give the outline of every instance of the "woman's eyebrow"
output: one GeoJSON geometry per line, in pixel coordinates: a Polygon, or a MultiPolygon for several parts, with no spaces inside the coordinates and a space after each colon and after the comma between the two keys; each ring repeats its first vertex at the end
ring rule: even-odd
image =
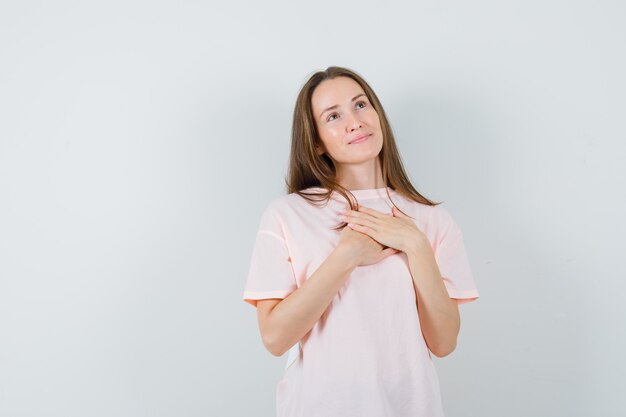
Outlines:
{"type": "MultiPolygon", "coordinates": [[[[321,112],[320,117],[323,116],[324,113],[330,110],[334,109],[338,107],[338,105],[334,105],[327,108],[321,112]]],[[[351,101],[355,101],[358,98],[366,95],[363,93],[361,93],[351,99],[351,101]]]]}

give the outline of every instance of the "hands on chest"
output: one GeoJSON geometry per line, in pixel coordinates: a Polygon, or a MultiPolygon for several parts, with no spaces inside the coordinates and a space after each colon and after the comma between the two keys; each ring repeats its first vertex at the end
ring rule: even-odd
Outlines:
{"type": "Polygon", "coordinates": [[[370,208],[361,206],[358,210],[345,210],[340,213],[340,220],[347,222],[347,226],[342,230],[338,247],[345,251],[346,255],[359,266],[374,264],[391,255],[401,252],[406,252],[422,245],[427,242],[426,236],[417,227],[414,221],[408,216],[401,212],[394,206],[391,213],[387,214],[370,208]]]}

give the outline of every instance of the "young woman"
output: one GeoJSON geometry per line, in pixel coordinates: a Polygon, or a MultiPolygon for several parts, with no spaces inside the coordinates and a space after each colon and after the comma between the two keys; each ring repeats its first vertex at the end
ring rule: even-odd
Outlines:
{"type": "Polygon", "coordinates": [[[446,209],[422,196],[412,185],[403,167],[391,128],[376,94],[359,74],[345,68],[330,67],[312,75],[298,95],[293,118],[291,154],[287,182],[288,194],[272,200],[262,215],[253,251],[243,299],[257,308],[259,328],[264,345],[274,355],[281,356],[291,348],[294,355],[277,386],[276,402],[278,417],[436,417],[444,415],[438,379],[431,356],[444,357],[455,349],[460,326],[458,305],[479,298],[466,254],[461,231],[446,209]]]}

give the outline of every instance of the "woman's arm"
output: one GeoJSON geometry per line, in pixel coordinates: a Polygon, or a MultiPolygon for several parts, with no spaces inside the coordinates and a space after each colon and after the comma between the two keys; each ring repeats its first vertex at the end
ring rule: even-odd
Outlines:
{"type": "Polygon", "coordinates": [[[449,297],[442,278],[431,247],[426,238],[416,238],[414,242],[404,251],[408,258],[410,272],[412,276],[417,299],[417,306],[420,323],[425,340],[431,352],[438,357],[442,357],[451,353],[456,347],[457,338],[460,328],[460,317],[457,301],[449,297]]]}
{"type": "Polygon", "coordinates": [[[391,215],[361,206],[358,211],[350,210],[343,211],[349,226],[360,232],[368,235],[383,245],[401,250],[407,255],[416,294],[416,300],[420,323],[425,340],[431,352],[440,357],[446,356],[455,349],[457,336],[460,328],[460,317],[456,300],[450,298],[442,278],[427,236],[419,230],[413,219],[401,212],[394,206],[391,215]]]}
{"type": "Polygon", "coordinates": [[[338,246],[300,287],[282,300],[258,300],[257,305],[259,325],[263,342],[267,349],[275,356],[281,356],[298,341],[307,334],[322,315],[343,285],[350,274],[357,265],[356,259],[338,246]]]}

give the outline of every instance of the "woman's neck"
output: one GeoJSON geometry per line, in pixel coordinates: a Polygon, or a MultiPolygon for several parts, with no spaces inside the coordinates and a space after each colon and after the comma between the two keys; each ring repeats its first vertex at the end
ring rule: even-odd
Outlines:
{"type": "Polygon", "coordinates": [[[347,165],[345,164],[337,168],[337,180],[342,186],[349,190],[374,189],[387,187],[385,183],[384,183],[380,166],[379,158],[377,157],[373,160],[360,164],[353,164],[347,165]]]}

